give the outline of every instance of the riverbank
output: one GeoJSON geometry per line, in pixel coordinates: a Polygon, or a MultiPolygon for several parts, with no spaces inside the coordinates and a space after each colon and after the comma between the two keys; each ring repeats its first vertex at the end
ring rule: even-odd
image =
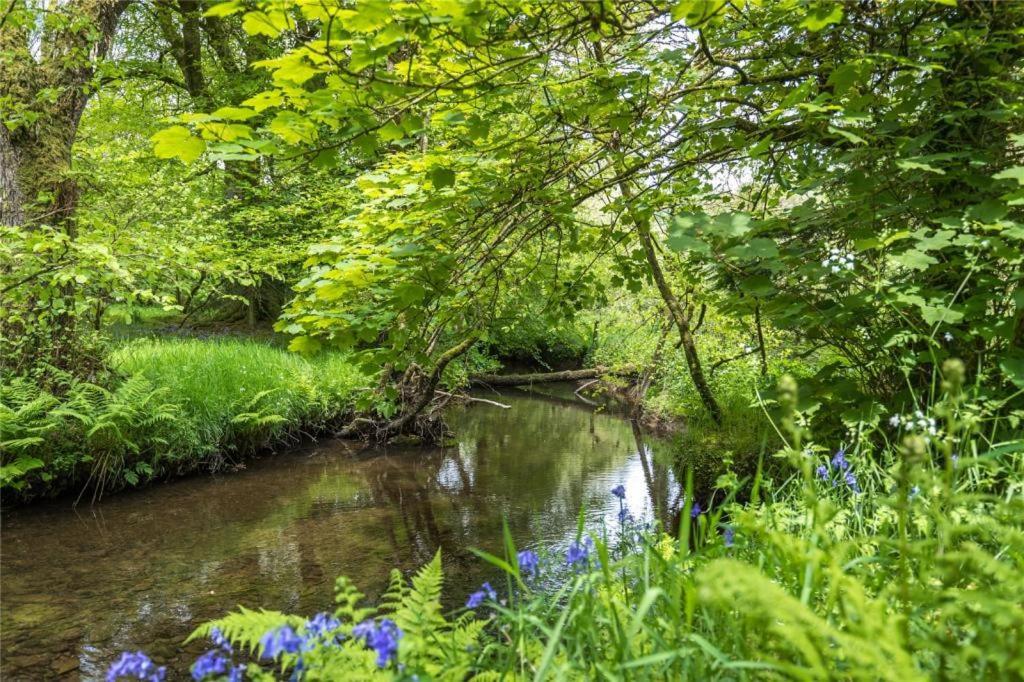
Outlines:
{"type": "Polygon", "coordinates": [[[205,340],[168,338],[129,341],[115,346],[107,356],[108,376],[94,384],[73,380],[45,391],[26,381],[16,380],[4,384],[0,410],[0,429],[3,433],[4,464],[0,473],[6,500],[44,497],[87,487],[95,495],[197,471],[221,471],[244,466],[245,459],[332,428],[353,412],[360,390],[368,380],[346,354],[324,353],[308,358],[252,340],[222,338],[205,340]]]}

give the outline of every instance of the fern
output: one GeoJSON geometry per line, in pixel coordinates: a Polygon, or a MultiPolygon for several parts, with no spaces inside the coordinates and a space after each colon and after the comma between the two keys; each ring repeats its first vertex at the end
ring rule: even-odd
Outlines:
{"type": "Polygon", "coordinates": [[[238,611],[216,620],[205,623],[194,630],[186,640],[186,643],[198,639],[210,637],[216,628],[233,644],[254,653],[261,651],[261,640],[266,633],[285,626],[300,628],[305,622],[304,618],[263,609],[256,611],[240,606],[238,611]]]}

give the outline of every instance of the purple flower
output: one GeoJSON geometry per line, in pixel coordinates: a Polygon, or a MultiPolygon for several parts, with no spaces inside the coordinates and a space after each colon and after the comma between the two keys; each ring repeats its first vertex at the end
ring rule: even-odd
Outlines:
{"type": "Polygon", "coordinates": [[[106,682],[114,682],[123,677],[141,680],[148,682],[161,682],[165,679],[166,667],[158,667],[143,652],[139,651],[134,653],[128,652],[123,652],[120,658],[109,667],[106,677],[106,682]]]}
{"type": "Polygon", "coordinates": [[[226,673],[231,666],[231,662],[218,649],[211,649],[198,658],[191,668],[192,679],[198,681],[202,680],[209,676],[214,675],[218,676],[226,673]]]}
{"type": "Polygon", "coordinates": [[[851,466],[845,457],[845,449],[841,448],[835,454],[832,460],[831,464],[840,471],[846,471],[851,466]]]}
{"type": "Polygon", "coordinates": [[[724,529],[723,537],[724,543],[726,547],[730,547],[734,546],[734,536],[735,532],[733,527],[729,526],[724,529]]]}
{"type": "Polygon", "coordinates": [[[217,646],[230,654],[233,650],[229,640],[218,627],[214,627],[211,631],[209,636],[212,642],[217,646]]]}
{"type": "Polygon", "coordinates": [[[694,501],[691,510],[691,518],[695,518],[700,515],[703,511],[702,507],[698,501],[694,501]]]}
{"type": "Polygon", "coordinates": [[[580,563],[584,563],[588,562],[590,553],[593,547],[593,540],[588,536],[581,541],[571,543],[568,548],[566,557],[568,565],[573,566],[580,563]]]}
{"type": "Polygon", "coordinates": [[[626,524],[631,522],[634,520],[632,516],[627,509],[623,507],[618,513],[618,518],[621,524],[626,524]]]}
{"type": "Polygon", "coordinates": [[[364,621],[352,629],[353,637],[363,640],[366,645],[377,653],[377,667],[384,668],[397,657],[398,642],[404,634],[391,619],[383,618],[378,625],[371,620],[364,621]]]}
{"type": "Polygon", "coordinates": [[[270,630],[262,637],[260,642],[263,649],[262,658],[276,658],[282,653],[297,653],[300,651],[303,641],[290,626],[285,625],[281,627],[270,630]]]}
{"type": "Polygon", "coordinates": [[[539,559],[536,553],[530,550],[524,550],[519,552],[517,556],[519,569],[524,574],[528,576],[537,577],[539,570],[539,559]]]}
{"type": "Polygon", "coordinates": [[[829,468],[825,465],[821,465],[816,468],[816,473],[819,479],[824,480],[828,480],[829,476],[829,468]]]}
{"type": "Polygon", "coordinates": [[[613,495],[621,500],[625,499],[625,489],[623,485],[619,484],[611,490],[613,495]]]}
{"type": "Polygon", "coordinates": [[[475,609],[481,605],[487,598],[493,601],[497,601],[497,594],[488,581],[482,584],[481,589],[471,594],[467,600],[466,607],[470,609],[475,609]]]}
{"type": "Polygon", "coordinates": [[[305,629],[307,636],[317,638],[332,634],[336,630],[341,626],[341,622],[331,614],[322,612],[317,614],[306,622],[305,629]]]}
{"type": "Polygon", "coordinates": [[[844,476],[844,480],[847,485],[853,492],[857,493],[861,492],[857,481],[852,471],[847,471],[844,476]]]}
{"type": "Polygon", "coordinates": [[[243,673],[246,668],[245,664],[241,664],[229,670],[228,677],[228,682],[243,682],[243,673]]]}

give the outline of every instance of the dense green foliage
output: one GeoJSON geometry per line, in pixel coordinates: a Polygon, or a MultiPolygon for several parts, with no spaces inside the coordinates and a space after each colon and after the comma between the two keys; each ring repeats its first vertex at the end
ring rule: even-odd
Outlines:
{"type": "MultiPolygon", "coordinates": [[[[14,0],[0,15],[0,486],[26,496],[84,485],[98,492],[189,471],[237,465],[241,457],[326,427],[371,440],[444,437],[442,409],[458,390],[505,362],[593,367],[588,392],[621,401],[637,421],[684,424],[679,466],[696,468],[679,538],[651,528],[596,529],[588,568],[544,583],[507,541],[505,602],[490,600],[487,620],[440,612],[441,559],[407,582],[397,575],[385,600],[372,609],[342,580],[334,635],[297,617],[244,611],[215,624],[237,645],[283,651],[280,668],[311,680],[353,675],[447,677],[1009,678],[1020,676],[1024,365],[1024,4],[1016,2],[775,0],[144,0],[73,0],[50,7],[14,0]],[[141,327],[157,335],[214,327],[260,335],[267,341],[135,340],[141,327]],[[688,525],[689,505],[715,503],[688,525]]],[[[119,663],[126,672],[149,664],[130,656],[119,663]]]]}
{"type": "Polygon", "coordinates": [[[261,343],[245,341],[140,340],[116,347],[106,360],[113,373],[107,387],[70,378],[52,394],[21,378],[6,385],[0,407],[0,427],[4,451],[12,455],[0,470],[2,481],[25,497],[61,491],[90,481],[99,492],[197,470],[219,471],[239,465],[245,456],[264,449],[296,442],[301,434],[320,433],[351,412],[366,379],[344,355],[326,354],[308,360],[261,343]]]}

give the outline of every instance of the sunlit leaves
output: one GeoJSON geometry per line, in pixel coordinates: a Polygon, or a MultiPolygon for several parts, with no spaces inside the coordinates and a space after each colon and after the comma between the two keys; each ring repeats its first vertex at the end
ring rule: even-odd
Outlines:
{"type": "Polygon", "coordinates": [[[201,139],[191,134],[188,128],[179,125],[169,127],[154,134],[151,139],[154,144],[154,154],[160,158],[176,158],[185,163],[190,163],[198,158],[206,148],[206,143],[201,139]]]}
{"type": "Polygon", "coordinates": [[[831,24],[835,24],[843,20],[843,7],[841,2],[825,2],[821,2],[813,6],[799,25],[802,27],[814,32],[819,32],[831,24]]]}

